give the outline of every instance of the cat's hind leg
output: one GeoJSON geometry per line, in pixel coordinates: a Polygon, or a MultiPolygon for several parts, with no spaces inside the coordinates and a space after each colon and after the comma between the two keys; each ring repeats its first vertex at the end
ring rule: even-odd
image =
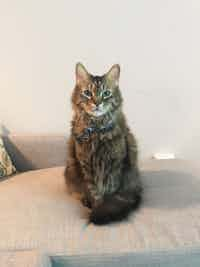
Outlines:
{"type": "Polygon", "coordinates": [[[124,187],[123,184],[119,191],[114,194],[110,195],[105,195],[103,201],[93,209],[90,215],[90,222],[99,225],[107,224],[113,222],[121,221],[127,218],[131,212],[135,210],[140,206],[142,199],[142,194],[143,190],[139,177],[134,177],[136,171],[129,171],[124,178],[124,187]]]}

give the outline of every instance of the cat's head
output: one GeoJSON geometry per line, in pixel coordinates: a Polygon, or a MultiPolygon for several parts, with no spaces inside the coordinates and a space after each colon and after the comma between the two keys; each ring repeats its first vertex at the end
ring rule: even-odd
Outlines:
{"type": "Polygon", "coordinates": [[[77,63],[76,68],[76,85],[73,93],[72,100],[75,109],[80,112],[84,112],[88,115],[94,118],[100,118],[104,116],[109,113],[112,115],[116,110],[120,107],[122,100],[118,85],[120,73],[120,66],[117,64],[112,66],[110,70],[105,74],[101,76],[95,76],[89,73],[86,69],[81,63],[77,63]]]}

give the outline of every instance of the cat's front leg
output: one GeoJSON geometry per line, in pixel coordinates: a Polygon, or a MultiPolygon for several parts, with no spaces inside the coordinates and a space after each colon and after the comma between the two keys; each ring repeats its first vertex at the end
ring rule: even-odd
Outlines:
{"type": "Polygon", "coordinates": [[[85,188],[84,197],[83,195],[82,203],[88,207],[91,208],[93,208],[99,205],[103,200],[103,196],[98,192],[98,188],[97,187],[93,182],[88,179],[86,179],[85,188]]]}
{"type": "Polygon", "coordinates": [[[81,198],[81,201],[84,206],[90,209],[92,208],[91,199],[85,194],[83,194],[81,198]]]}
{"type": "Polygon", "coordinates": [[[81,171],[80,165],[76,158],[75,154],[74,141],[74,140],[71,136],[68,141],[68,153],[67,162],[64,174],[66,183],[67,185],[67,189],[69,193],[78,192],[76,193],[82,194],[83,190],[83,186],[84,181],[83,179],[83,175],[81,171]]]}

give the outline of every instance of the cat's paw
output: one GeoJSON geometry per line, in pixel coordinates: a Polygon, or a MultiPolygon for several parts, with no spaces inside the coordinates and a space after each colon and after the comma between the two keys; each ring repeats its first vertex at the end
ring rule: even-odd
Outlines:
{"type": "Polygon", "coordinates": [[[82,204],[90,209],[92,208],[91,201],[87,198],[89,197],[83,196],[81,199],[82,204]]]}

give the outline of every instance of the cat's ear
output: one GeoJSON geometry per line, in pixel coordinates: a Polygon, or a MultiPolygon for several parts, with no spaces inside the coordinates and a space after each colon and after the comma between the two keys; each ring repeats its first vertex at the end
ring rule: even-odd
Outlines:
{"type": "Polygon", "coordinates": [[[118,85],[119,81],[120,73],[120,66],[119,64],[115,64],[115,66],[114,64],[106,74],[106,79],[115,85],[118,85]]]}
{"type": "Polygon", "coordinates": [[[82,63],[78,62],[76,65],[76,83],[79,84],[82,82],[90,80],[89,79],[89,74],[86,69],[82,63]]]}

